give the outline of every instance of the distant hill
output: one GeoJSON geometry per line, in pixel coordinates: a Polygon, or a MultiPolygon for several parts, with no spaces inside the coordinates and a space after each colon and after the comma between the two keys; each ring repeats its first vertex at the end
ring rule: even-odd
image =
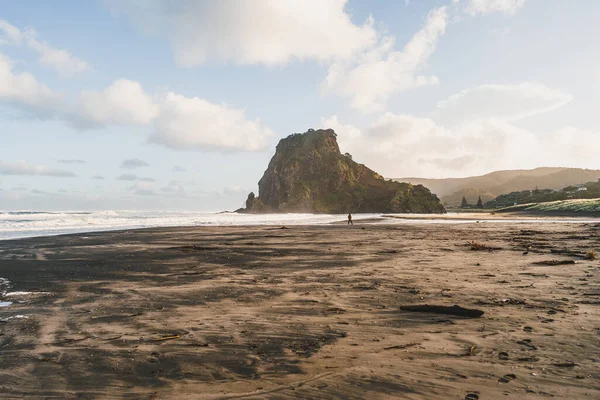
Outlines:
{"type": "Polygon", "coordinates": [[[382,212],[405,213],[444,213],[445,210],[438,198],[423,186],[386,180],[379,174],[364,165],[354,162],[350,154],[341,154],[337,141],[337,136],[333,130],[311,130],[302,134],[294,134],[282,139],[276,147],[276,151],[259,183],[259,196],[255,197],[254,193],[249,194],[245,208],[237,211],[257,213],[271,212],[356,213],[382,212]]]}
{"type": "Polygon", "coordinates": [[[470,205],[476,205],[479,197],[481,197],[483,204],[494,199],[498,196],[486,189],[477,189],[469,188],[467,189],[462,189],[452,194],[448,195],[442,197],[441,201],[452,207],[461,205],[462,199],[464,197],[470,205]]]}
{"type": "Polygon", "coordinates": [[[561,189],[567,186],[580,184],[600,179],[600,170],[594,170],[574,168],[550,167],[542,167],[531,170],[513,170],[497,171],[481,176],[461,178],[434,179],[414,178],[398,178],[393,180],[400,182],[405,182],[424,185],[441,198],[442,203],[450,207],[459,206],[464,195],[470,203],[475,203],[480,194],[484,202],[500,195],[531,189],[537,187],[541,189],[561,189]]]}
{"type": "Polygon", "coordinates": [[[570,200],[564,200],[549,202],[524,204],[505,208],[495,211],[497,212],[516,213],[520,212],[530,214],[565,216],[577,216],[600,217],[600,199],[572,199],[570,200]]]}
{"type": "Polygon", "coordinates": [[[580,185],[575,186],[571,185],[566,187],[561,190],[545,189],[532,189],[523,191],[513,192],[499,196],[485,204],[485,208],[496,208],[496,209],[525,204],[554,202],[559,201],[575,199],[600,199],[600,180],[594,182],[590,182],[580,185]]]}

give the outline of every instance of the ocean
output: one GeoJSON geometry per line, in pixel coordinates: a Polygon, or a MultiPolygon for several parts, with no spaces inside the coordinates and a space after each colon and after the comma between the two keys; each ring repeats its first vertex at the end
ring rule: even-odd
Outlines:
{"type": "MultiPolygon", "coordinates": [[[[244,225],[301,225],[326,224],[346,220],[347,215],[299,214],[247,214],[225,213],[187,212],[125,211],[58,212],[24,211],[0,212],[0,240],[53,235],[138,228],[181,226],[221,226],[244,225]]],[[[354,220],[380,218],[382,214],[360,214],[354,220]]]]}
{"type": "MultiPolygon", "coordinates": [[[[339,222],[344,224],[348,215],[316,214],[249,214],[196,212],[116,211],[63,212],[24,211],[0,211],[0,240],[100,231],[157,227],[190,226],[296,225],[308,225],[329,224],[339,222]]],[[[353,214],[353,220],[358,223],[362,220],[367,220],[371,223],[394,224],[417,223],[421,224],[440,223],[475,223],[479,222],[496,223],[517,223],[532,222],[531,218],[490,219],[484,215],[462,214],[450,213],[442,218],[438,215],[426,215],[396,214],[397,219],[379,214],[353,214]]],[[[541,218],[534,221],[539,223],[578,222],[599,223],[600,219],[541,218]]]]}

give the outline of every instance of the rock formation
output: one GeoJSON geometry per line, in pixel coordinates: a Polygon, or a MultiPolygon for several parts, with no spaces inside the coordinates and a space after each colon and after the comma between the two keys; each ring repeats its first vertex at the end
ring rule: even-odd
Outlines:
{"type": "Polygon", "coordinates": [[[423,186],[385,180],[382,176],[363,165],[355,162],[349,154],[341,154],[337,141],[337,136],[333,130],[310,130],[305,133],[291,135],[281,140],[277,146],[276,151],[259,183],[259,196],[250,193],[246,202],[246,208],[237,211],[258,213],[267,212],[356,213],[380,213],[384,212],[397,213],[441,213],[446,212],[438,198],[423,186]]]}

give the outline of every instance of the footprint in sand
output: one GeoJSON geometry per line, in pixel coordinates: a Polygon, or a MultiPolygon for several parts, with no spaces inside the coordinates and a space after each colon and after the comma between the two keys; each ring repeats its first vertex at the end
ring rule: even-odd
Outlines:
{"type": "Polygon", "coordinates": [[[533,330],[533,328],[529,326],[525,326],[523,329],[523,331],[528,332],[532,332],[533,330]]]}
{"type": "Polygon", "coordinates": [[[465,400],[478,400],[479,398],[480,397],[476,394],[474,393],[470,393],[465,396],[465,400]]]}
{"type": "Polygon", "coordinates": [[[517,361],[524,362],[536,362],[540,360],[538,357],[532,356],[528,356],[530,357],[523,357],[517,358],[517,361]]]}
{"type": "Polygon", "coordinates": [[[531,339],[524,339],[520,341],[517,341],[516,343],[528,348],[528,349],[533,350],[537,350],[537,348],[536,346],[532,344],[531,339]]]}
{"type": "Polygon", "coordinates": [[[509,354],[506,352],[501,352],[498,354],[498,358],[501,360],[508,360],[509,358],[509,354]]]}
{"type": "Polygon", "coordinates": [[[517,378],[515,374],[507,374],[500,378],[498,381],[502,383],[507,383],[517,378]]]}

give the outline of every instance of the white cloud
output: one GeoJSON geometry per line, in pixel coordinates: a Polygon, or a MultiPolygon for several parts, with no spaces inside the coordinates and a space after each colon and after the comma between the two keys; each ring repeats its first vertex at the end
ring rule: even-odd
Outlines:
{"type": "Polygon", "coordinates": [[[32,176],[38,175],[42,176],[61,177],[72,177],[77,176],[71,171],[51,168],[43,165],[39,165],[31,164],[22,160],[12,163],[8,163],[0,161],[0,174],[3,175],[32,176]]]}
{"type": "Polygon", "coordinates": [[[58,160],[58,163],[65,164],[83,164],[87,163],[83,160],[77,159],[62,159],[58,160]]]}
{"type": "Polygon", "coordinates": [[[123,13],[146,32],[166,32],[171,42],[177,64],[184,66],[200,65],[210,61],[273,65],[282,64],[294,59],[301,60],[311,59],[323,61],[348,57],[375,43],[376,33],[369,18],[362,27],[354,24],[345,9],[347,0],[232,0],[210,1],[184,0],[173,2],[158,0],[104,0],[108,7],[117,14],[123,13]]]}
{"type": "Polygon", "coordinates": [[[511,33],[513,27],[509,26],[503,26],[505,27],[491,29],[489,32],[490,35],[497,38],[503,38],[507,36],[511,33]]]}
{"type": "Polygon", "coordinates": [[[600,146],[600,132],[569,127],[542,134],[518,127],[512,123],[524,117],[556,109],[570,100],[570,95],[536,84],[516,85],[487,85],[464,91],[443,103],[445,116],[436,113],[436,120],[386,112],[369,126],[363,129],[341,123],[335,115],[322,121],[323,128],[332,128],[336,131],[342,152],[351,152],[355,161],[363,163],[387,177],[445,177],[475,175],[503,169],[534,168],[543,165],[597,168],[597,150],[600,146]]]}
{"type": "Polygon", "coordinates": [[[36,33],[33,31],[27,31],[27,42],[30,48],[38,52],[40,57],[39,61],[44,65],[54,68],[63,76],[69,76],[81,73],[92,69],[86,61],[74,56],[64,49],[60,49],[54,48],[44,42],[41,42],[36,39],[36,33]]]}
{"type": "Polygon", "coordinates": [[[21,44],[22,40],[22,34],[20,30],[6,21],[0,19],[0,45],[17,45],[21,44]]]}
{"type": "MultiPolygon", "coordinates": [[[[66,104],[60,96],[29,73],[15,71],[11,60],[0,52],[0,101],[19,108],[39,118],[60,118],[77,129],[101,128],[110,125],[144,125],[153,131],[152,141],[172,148],[183,149],[209,149],[255,151],[262,149],[267,145],[267,138],[273,133],[267,128],[262,126],[259,120],[247,120],[244,111],[224,104],[215,104],[197,97],[189,98],[173,93],[151,97],[138,82],[120,78],[101,91],[82,91],[75,105],[66,104]]],[[[42,60],[55,66],[64,72],[70,68],[72,73],[86,68],[76,59],[37,40],[35,32],[31,31],[22,32],[5,21],[0,20],[1,43],[18,45],[24,42],[42,54],[42,60]]]]}
{"type": "MultiPolygon", "coordinates": [[[[155,182],[155,179],[154,179],[150,177],[139,177],[135,174],[129,173],[124,173],[126,174],[121,174],[117,179],[117,180],[126,181],[130,181],[147,182],[145,183],[151,182],[155,182]]],[[[104,177],[100,176],[96,176],[92,178],[95,179],[104,179],[104,177]]]]}
{"type": "Polygon", "coordinates": [[[40,63],[53,68],[58,71],[61,75],[66,76],[75,75],[92,69],[90,65],[85,61],[71,54],[65,50],[52,47],[48,43],[38,40],[36,31],[30,29],[23,31],[4,20],[0,20],[0,33],[3,33],[0,37],[0,45],[4,44],[13,45],[26,45],[31,49],[38,53],[40,63]]]}
{"type": "MultiPolygon", "coordinates": [[[[270,129],[262,126],[259,120],[248,120],[243,110],[236,109],[226,104],[215,104],[197,97],[190,98],[171,92],[150,97],[138,82],[121,79],[115,82],[101,92],[82,92],[76,112],[69,113],[67,120],[76,128],[85,129],[101,127],[108,124],[128,125],[137,124],[149,126],[153,131],[150,141],[175,149],[191,150],[196,149],[205,149],[255,151],[263,149],[267,144],[267,138],[273,134],[270,129]]],[[[122,166],[130,168],[135,166],[127,164],[122,166]]]]}
{"type": "Polygon", "coordinates": [[[117,176],[117,180],[128,181],[135,181],[139,179],[137,175],[129,173],[125,173],[127,174],[123,174],[118,177],[117,176]]]}
{"type": "Polygon", "coordinates": [[[151,141],[175,149],[191,150],[200,148],[204,149],[257,151],[266,147],[268,137],[272,135],[271,130],[262,126],[258,119],[253,121],[247,119],[243,110],[235,109],[225,104],[215,104],[196,97],[192,98],[185,97],[171,92],[166,95],[161,104],[161,112],[155,123],[155,132],[151,137],[151,141]]]}
{"type": "Polygon", "coordinates": [[[156,195],[156,193],[152,184],[153,183],[145,182],[138,182],[134,185],[127,188],[135,194],[135,195],[148,196],[152,196],[156,195]]]}
{"type": "Polygon", "coordinates": [[[26,72],[14,72],[12,60],[0,52],[0,101],[4,102],[10,105],[18,107],[35,116],[52,116],[57,112],[63,103],[60,96],[45,85],[41,83],[32,75],[26,72]]]}
{"type": "MultiPolygon", "coordinates": [[[[151,141],[171,148],[188,150],[205,149],[255,151],[263,149],[267,144],[268,137],[272,135],[271,130],[262,126],[259,120],[248,120],[243,110],[236,109],[226,104],[215,104],[197,97],[190,98],[171,92],[164,94],[150,96],[138,82],[121,79],[116,81],[104,90],[95,92],[87,91],[82,93],[76,111],[68,113],[66,117],[69,123],[79,129],[98,128],[109,124],[122,125],[131,125],[136,124],[148,126],[152,130],[151,141]]],[[[128,168],[143,166],[130,164],[138,160],[129,160],[123,167],[128,168]]]]}
{"type": "Polygon", "coordinates": [[[36,80],[34,76],[26,72],[18,73],[13,70],[11,60],[0,52],[0,101],[23,109],[27,112],[41,118],[60,118],[76,129],[81,130],[104,127],[108,125],[143,125],[152,130],[151,141],[171,148],[190,150],[195,149],[257,151],[266,147],[268,138],[273,133],[270,129],[261,125],[260,120],[247,120],[244,110],[237,109],[225,104],[216,104],[197,97],[190,98],[171,92],[150,97],[139,82],[123,79],[117,80],[101,91],[82,91],[77,102],[74,106],[64,102],[61,97],[46,86],[36,80]]]}
{"type": "Polygon", "coordinates": [[[598,169],[598,149],[600,149],[600,131],[595,131],[587,129],[580,129],[572,126],[568,126],[560,129],[549,135],[545,140],[548,154],[553,154],[553,159],[558,165],[571,166],[579,166],[585,168],[598,169]]]}
{"type": "Polygon", "coordinates": [[[526,0],[466,0],[465,2],[464,9],[466,13],[473,16],[480,15],[484,15],[496,12],[502,13],[506,15],[514,15],[518,10],[524,6],[526,0]]]}
{"type": "Polygon", "coordinates": [[[134,169],[136,168],[149,166],[150,164],[143,160],[135,158],[136,159],[128,159],[124,160],[121,164],[121,168],[130,169],[134,169]]]}
{"type": "Polygon", "coordinates": [[[348,98],[352,107],[363,112],[369,112],[380,111],[385,107],[385,103],[392,94],[419,86],[437,84],[439,79],[435,76],[422,75],[421,71],[425,69],[428,59],[434,51],[440,37],[444,35],[446,28],[448,16],[445,6],[433,10],[429,13],[423,27],[411,38],[402,51],[393,51],[394,45],[394,37],[383,37],[377,46],[365,52],[352,60],[333,63],[329,68],[323,87],[324,93],[333,93],[348,98]]]}
{"type": "Polygon", "coordinates": [[[157,117],[159,109],[152,99],[138,82],[124,79],[119,79],[103,90],[101,91],[83,91],[80,96],[78,108],[76,115],[84,121],[89,121],[99,125],[114,124],[147,124],[157,117]]]}
{"type": "MultiPolygon", "coordinates": [[[[481,174],[500,169],[533,168],[543,164],[556,165],[556,160],[551,149],[551,141],[524,129],[519,128],[504,121],[492,119],[476,121],[449,129],[439,125],[430,119],[386,113],[372,125],[363,130],[341,124],[334,118],[323,121],[323,126],[333,128],[338,134],[341,150],[350,152],[356,161],[365,164],[387,177],[449,177],[481,174]]],[[[570,165],[582,165],[581,159],[574,153],[569,153],[570,165]]]]}
{"type": "Polygon", "coordinates": [[[186,196],[187,194],[185,190],[185,186],[181,182],[177,181],[170,181],[168,185],[163,187],[160,189],[162,192],[177,196],[186,196]]]}
{"type": "Polygon", "coordinates": [[[517,84],[489,84],[467,89],[439,103],[433,115],[435,120],[445,125],[463,124],[466,120],[477,120],[493,118],[509,121],[516,121],[531,116],[552,111],[561,107],[572,101],[573,95],[532,82],[517,84]]]}

